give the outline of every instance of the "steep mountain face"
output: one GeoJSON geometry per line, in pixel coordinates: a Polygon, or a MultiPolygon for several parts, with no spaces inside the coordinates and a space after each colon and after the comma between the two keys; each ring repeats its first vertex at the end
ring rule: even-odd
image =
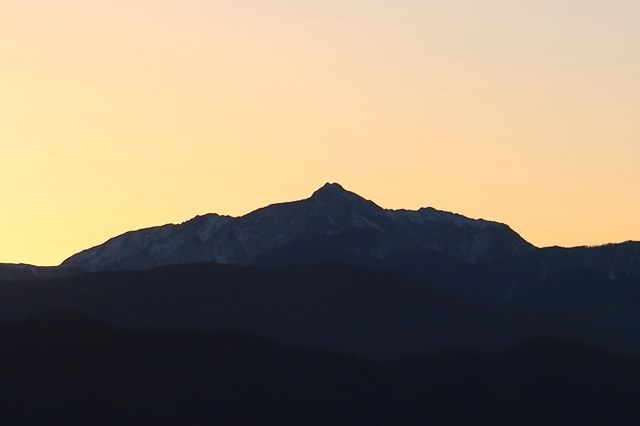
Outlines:
{"type": "MultiPolygon", "coordinates": [[[[384,260],[398,252],[413,253],[428,251],[444,254],[466,262],[475,263],[501,259],[532,251],[534,247],[505,225],[483,220],[476,220],[426,207],[417,211],[383,209],[372,202],[344,189],[339,184],[326,184],[309,198],[301,201],[273,205],[238,218],[211,214],[197,217],[180,225],[167,225],[127,233],[112,239],[102,245],[82,252],[66,260],[61,266],[79,268],[89,271],[129,269],[146,269],[163,265],[202,262],[213,262],[227,264],[250,264],[274,252],[303,241],[315,241],[319,239],[339,240],[344,255],[365,259],[384,260]]],[[[316,260],[322,260],[334,254],[315,249],[316,260]]]]}

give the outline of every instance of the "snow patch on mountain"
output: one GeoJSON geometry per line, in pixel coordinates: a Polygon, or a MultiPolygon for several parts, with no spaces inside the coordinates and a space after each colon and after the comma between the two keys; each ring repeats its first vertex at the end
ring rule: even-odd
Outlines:
{"type": "Polygon", "coordinates": [[[417,211],[403,210],[386,210],[337,184],[326,184],[306,200],[271,205],[241,217],[220,216],[215,214],[199,216],[179,225],[168,225],[131,232],[116,237],[101,245],[72,256],[62,265],[81,267],[86,270],[144,269],[161,265],[195,262],[213,262],[237,264],[248,264],[269,252],[280,249],[299,240],[323,236],[344,239],[343,249],[360,256],[383,258],[394,250],[435,250],[471,262],[477,262],[501,258],[525,252],[533,247],[505,225],[426,208],[417,211]]]}

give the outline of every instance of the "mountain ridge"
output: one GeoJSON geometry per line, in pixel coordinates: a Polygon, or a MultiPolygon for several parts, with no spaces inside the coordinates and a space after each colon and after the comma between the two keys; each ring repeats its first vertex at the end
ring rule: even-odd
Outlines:
{"type": "Polygon", "coordinates": [[[382,258],[390,251],[412,246],[444,253],[472,262],[497,259],[535,249],[507,225],[427,208],[416,210],[397,210],[385,209],[335,183],[327,183],[306,199],[270,205],[238,217],[209,214],[199,216],[177,225],[172,224],[132,231],[115,237],[102,244],[83,251],[65,260],[60,266],[75,266],[86,270],[141,269],[168,264],[208,261],[233,264],[248,264],[265,253],[291,242],[304,235],[335,235],[356,230],[364,230],[377,238],[376,245],[353,242],[352,252],[366,252],[366,256],[382,258]]]}
{"type": "Polygon", "coordinates": [[[508,302],[516,294],[558,272],[585,268],[613,280],[628,277],[640,277],[640,243],[630,242],[592,247],[563,248],[559,247],[538,248],[527,242],[507,225],[482,219],[472,219],[462,215],[425,207],[415,210],[382,208],[374,202],[347,190],[337,183],[327,183],[306,199],[272,204],[238,217],[210,213],[200,215],[179,224],[169,224],[132,231],[113,237],[104,243],[75,254],[56,267],[37,267],[29,265],[0,265],[0,281],[17,281],[62,277],[84,272],[118,270],[143,270],[171,264],[212,263],[239,265],[279,265],[312,264],[326,261],[357,265],[391,268],[443,287],[451,288],[480,299],[508,302]]]}

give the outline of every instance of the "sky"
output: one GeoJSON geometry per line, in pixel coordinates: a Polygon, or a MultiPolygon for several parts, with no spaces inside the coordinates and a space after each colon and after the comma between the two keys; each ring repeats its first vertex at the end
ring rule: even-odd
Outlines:
{"type": "Polygon", "coordinates": [[[1,0],[0,17],[0,262],[55,265],[74,253],[128,230],[181,221],[209,212],[240,216],[266,204],[305,198],[326,182],[337,182],[386,208],[431,207],[506,223],[535,245],[590,245],[640,239],[640,3],[636,0],[392,0],[55,0],[1,0]]]}

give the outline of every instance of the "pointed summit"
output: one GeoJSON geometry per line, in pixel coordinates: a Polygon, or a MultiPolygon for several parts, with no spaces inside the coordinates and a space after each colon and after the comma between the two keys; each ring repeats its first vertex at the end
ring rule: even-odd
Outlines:
{"type": "Polygon", "coordinates": [[[370,224],[379,220],[386,220],[379,217],[384,214],[384,210],[372,202],[355,193],[347,190],[337,183],[326,183],[323,187],[314,192],[309,201],[312,208],[317,214],[328,218],[333,225],[348,226],[358,223],[365,222],[370,224]]]}
{"type": "Polygon", "coordinates": [[[327,182],[321,188],[317,190],[313,193],[312,197],[329,194],[348,194],[349,192],[343,188],[340,184],[327,182]]]}
{"type": "Polygon", "coordinates": [[[365,199],[357,194],[344,189],[339,183],[327,183],[312,194],[311,200],[313,200],[328,204],[344,203],[346,201],[350,203],[367,201],[365,199]]]}

